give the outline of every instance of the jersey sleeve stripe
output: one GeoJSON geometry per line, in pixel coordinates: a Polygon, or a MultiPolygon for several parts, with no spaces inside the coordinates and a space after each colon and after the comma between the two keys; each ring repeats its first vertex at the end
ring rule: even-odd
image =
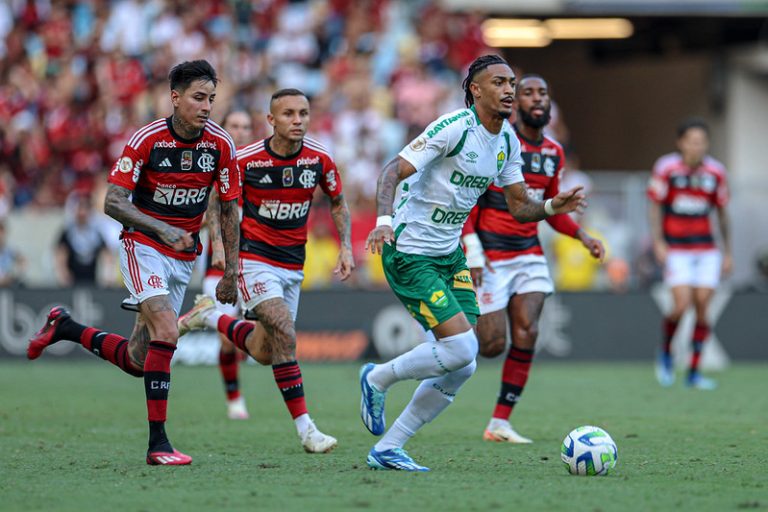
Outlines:
{"type": "Polygon", "coordinates": [[[229,145],[230,149],[230,154],[235,156],[236,150],[235,145],[230,135],[220,127],[213,122],[214,121],[209,121],[206,125],[206,130],[213,135],[223,139],[229,145]]]}
{"type": "Polygon", "coordinates": [[[152,122],[140,129],[136,131],[127,144],[128,145],[135,148],[139,145],[134,146],[134,143],[138,137],[140,137],[146,132],[153,129],[157,128],[159,123],[164,123],[166,119],[162,118],[152,122]]]}
{"type": "Polygon", "coordinates": [[[237,156],[239,159],[251,156],[264,150],[264,146],[262,142],[262,144],[247,146],[239,151],[238,150],[237,156]]]}
{"type": "Polygon", "coordinates": [[[129,144],[133,149],[137,150],[145,140],[149,137],[166,129],[166,126],[159,126],[154,129],[145,133],[139,138],[137,140],[133,145],[129,144]]]}
{"type": "Polygon", "coordinates": [[[306,137],[304,141],[308,148],[323,154],[328,157],[332,159],[332,157],[327,149],[323,146],[312,139],[306,137]]]}

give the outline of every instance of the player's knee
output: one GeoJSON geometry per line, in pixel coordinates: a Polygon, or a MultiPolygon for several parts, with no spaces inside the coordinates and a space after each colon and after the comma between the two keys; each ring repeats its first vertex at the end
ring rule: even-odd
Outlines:
{"type": "Polygon", "coordinates": [[[530,350],[534,348],[539,332],[537,323],[530,323],[514,330],[514,345],[520,348],[530,350]]]}
{"type": "Polygon", "coordinates": [[[154,331],[154,335],[155,339],[169,343],[176,344],[178,340],[179,336],[178,329],[176,323],[163,323],[155,327],[154,331]]]}
{"type": "Polygon", "coordinates": [[[444,348],[444,366],[447,371],[452,372],[463,368],[470,364],[476,359],[478,351],[478,342],[473,330],[443,339],[440,342],[444,348]]]}
{"type": "Polygon", "coordinates": [[[502,353],[506,344],[506,336],[494,336],[492,337],[480,338],[479,354],[484,357],[491,358],[496,357],[502,353]]]}

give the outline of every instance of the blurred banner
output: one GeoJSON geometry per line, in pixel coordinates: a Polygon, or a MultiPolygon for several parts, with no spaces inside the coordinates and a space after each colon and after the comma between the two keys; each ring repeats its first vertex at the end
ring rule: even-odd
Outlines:
{"type": "MultiPolygon", "coordinates": [[[[661,311],[667,304],[666,292],[661,288],[649,293],[608,294],[604,293],[559,293],[547,299],[540,324],[539,358],[569,360],[652,360],[660,339],[661,327],[661,311]]],[[[424,332],[389,291],[332,290],[303,292],[297,322],[299,361],[349,361],[364,358],[388,359],[409,349],[423,340],[424,332]]],[[[0,358],[24,358],[29,337],[43,325],[49,308],[57,303],[68,307],[76,321],[127,336],[132,330],[134,314],[121,310],[119,305],[125,294],[118,290],[99,290],[85,288],[48,290],[0,289],[0,358]]],[[[725,289],[719,292],[713,304],[711,321],[715,324],[714,334],[705,347],[703,364],[710,368],[722,368],[730,360],[768,360],[766,305],[768,295],[757,293],[732,293],[725,289]]],[[[215,332],[191,333],[181,340],[174,362],[186,364],[216,364],[218,355],[218,340],[215,332]]],[[[61,342],[46,351],[45,359],[80,357],[92,357],[74,343],[61,342]]],[[[678,362],[683,366],[693,320],[687,317],[682,323],[675,344],[680,348],[678,362]]],[[[190,307],[195,294],[191,289],[184,307],[190,307]]]]}

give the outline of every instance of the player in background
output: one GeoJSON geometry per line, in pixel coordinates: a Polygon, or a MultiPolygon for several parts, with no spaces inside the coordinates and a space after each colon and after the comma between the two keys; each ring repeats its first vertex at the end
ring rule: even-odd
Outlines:
{"type": "MultiPolygon", "coordinates": [[[[202,285],[203,294],[214,297],[216,287],[223,274],[225,266],[225,253],[219,223],[219,203],[218,194],[214,188],[211,194],[205,223],[209,234],[209,243],[207,248],[206,267],[202,285]]],[[[238,352],[235,346],[223,334],[217,333],[220,341],[219,366],[224,384],[227,402],[227,416],[231,419],[248,419],[249,416],[244,399],[241,395],[238,374],[238,352]]],[[[224,117],[221,124],[222,128],[230,134],[237,148],[241,148],[252,141],[253,125],[250,114],[242,110],[233,110],[224,117]]],[[[239,303],[235,305],[226,304],[216,301],[216,307],[223,313],[233,317],[239,317],[241,312],[239,303]]]]}
{"type": "Polygon", "coordinates": [[[360,371],[362,421],[373,435],[382,435],[386,427],[384,413],[386,392],[396,382],[409,379],[422,380],[409,404],[382,438],[369,452],[367,462],[371,468],[416,471],[429,470],[414,461],[402,447],[423,426],[439,415],[453,400],[457,392],[475,371],[478,342],[472,327],[479,313],[471,275],[459,242],[463,225],[477,201],[492,182],[502,187],[508,210],[519,222],[534,222],[554,214],[571,212],[582,207],[584,198],[578,188],[557,195],[543,202],[530,197],[521,172],[520,145],[507,119],[513,114],[516,76],[505,60],[495,55],[485,55],[472,62],[463,85],[467,108],[448,113],[435,121],[385,166],[378,180],[377,199],[378,214],[377,225],[368,236],[367,248],[381,255],[386,277],[392,289],[414,318],[434,334],[435,338],[384,364],[367,363],[360,371]],[[395,190],[402,181],[401,197],[394,209],[395,190]]]}
{"type": "Polygon", "coordinates": [[[144,379],[149,426],[149,445],[146,460],[150,465],[182,465],[191,463],[192,458],[172,448],[165,430],[167,403],[170,386],[171,360],[178,340],[177,317],[196,257],[200,251],[199,234],[211,189],[215,183],[221,193],[220,222],[227,266],[215,292],[220,302],[234,304],[237,299],[237,243],[239,234],[237,201],[240,195],[240,181],[234,143],[227,133],[209,118],[215,97],[218,80],[215,71],[206,60],[179,63],[169,74],[173,115],[153,122],[138,130],[128,142],[108,178],[109,185],[105,201],[105,212],[123,224],[120,253],[121,269],[126,287],[139,306],[141,316],[130,339],[77,323],[63,307],[51,308],[45,325],[31,338],[27,353],[29,359],[37,359],[46,347],[61,340],[73,341],[129,374],[144,379]]]}
{"type": "MultiPolygon", "coordinates": [[[[478,201],[465,225],[463,238],[467,259],[477,291],[480,313],[477,325],[480,356],[495,357],[505,351],[509,321],[512,342],[503,366],[501,387],[492,417],[483,435],[484,440],[517,443],[531,443],[530,439],[521,436],[510,425],[509,418],[524,389],[532,362],[538,333],[538,324],[545,298],[554,291],[547,264],[538,236],[538,223],[520,223],[509,215],[503,190],[495,185],[491,185],[478,201]]],[[[539,75],[525,75],[519,81],[516,94],[517,116],[513,127],[521,146],[523,163],[522,172],[530,195],[538,200],[546,200],[557,196],[565,157],[562,147],[543,132],[550,119],[551,106],[548,83],[539,75]]],[[[590,236],[566,214],[549,216],[546,220],[557,232],[580,240],[593,257],[603,260],[604,250],[601,241],[590,236]]]]}
{"type": "Polygon", "coordinates": [[[675,377],[671,349],[671,344],[680,319],[692,304],[695,310],[696,322],[692,340],[692,353],[686,385],[694,388],[707,390],[716,388],[716,382],[699,374],[699,363],[703,345],[709,336],[708,308],[722,274],[728,274],[732,269],[730,230],[726,207],[729,198],[725,166],[709,155],[709,128],[702,120],[691,119],[681,123],[677,133],[677,152],[665,155],[658,159],[654,166],[648,188],[648,196],[651,202],[649,213],[654,253],[660,264],[664,266],[664,282],[670,287],[673,298],[673,309],[665,318],[663,324],[663,341],[656,366],[656,376],[662,386],[672,386],[675,377]],[[721,253],[715,244],[710,223],[710,214],[716,209],[723,248],[721,253]]]}
{"type": "Polygon", "coordinates": [[[343,281],[350,276],[354,266],[351,248],[350,214],[342,193],[342,185],[335,163],[324,147],[314,140],[305,136],[310,118],[310,106],[306,94],[296,89],[282,89],[273,94],[267,119],[273,127],[273,135],[243,148],[237,153],[243,175],[243,217],[241,225],[239,290],[247,311],[258,320],[254,323],[238,319],[217,311],[211,298],[201,295],[193,308],[179,319],[179,328],[182,333],[207,327],[218,330],[242,350],[264,365],[272,365],[275,380],[294,422],[304,450],[311,453],[329,452],[337,445],[336,439],[319,431],[307,411],[301,372],[296,357],[296,340],[295,321],[298,308],[307,236],[307,221],[314,191],[318,184],[331,200],[331,213],[341,240],[341,247],[335,272],[343,281]]]}

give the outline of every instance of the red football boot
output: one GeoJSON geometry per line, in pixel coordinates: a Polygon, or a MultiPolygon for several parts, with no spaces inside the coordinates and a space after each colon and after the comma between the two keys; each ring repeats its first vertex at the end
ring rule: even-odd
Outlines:
{"type": "Polygon", "coordinates": [[[56,331],[59,324],[64,320],[70,317],[68,311],[62,307],[56,306],[49,311],[45,325],[29,340],[29,344],[27,350],[27,355],[28,359],[33,360],[39,357],[46,348],[60,340],[56,335],[56,331]]]}
{"type": "Polygon", "coordinates": [[[159,451],[155,452],[148,452],[146,460],[147,464],[152,465],[186,465],[191,464],[193,458],[174,449],[172,452],[163,452],[159,451]]]}

